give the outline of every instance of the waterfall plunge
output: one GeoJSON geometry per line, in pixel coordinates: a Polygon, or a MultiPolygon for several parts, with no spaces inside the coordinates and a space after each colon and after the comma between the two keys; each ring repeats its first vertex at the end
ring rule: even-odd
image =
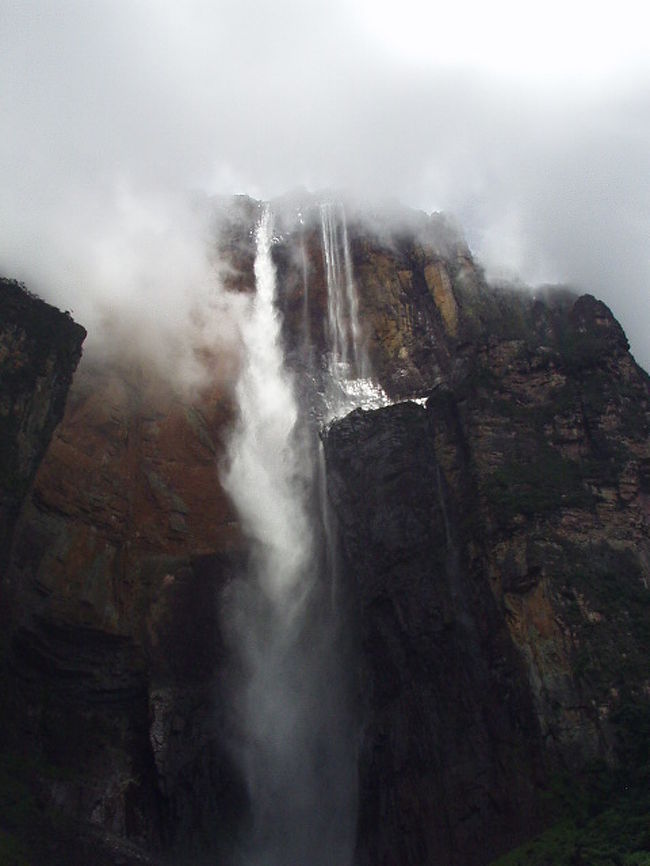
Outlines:
{"type": "Polygon", "coordinates": [[[235,749],[249,791],[251,827],[235,858],[237,866],[349,866],[352,858],[356,812],[356,734],[347,699],[344,666],[338,652],[337,623],[329,604],[323,603],[327,593],[321,519],[313,505],[318,503],[316,449],[301,418],[290,373],[285,369],[280,334],[280,320],[275,306],[276,278],[271,255],[272,237],[270,212],[265,209],[257,230],[255,268],[256,292],[241,331],[246,354],[236,394],[241,417],[229,445],[229,466],[223,482],[237,509],[252,550],[247,577],[232,584],[223,615],[239,665],[233,697],[235,749]]]}
{"type": "Polygon", "coordinates": [[[359,301],[352,268],[352,258],[344,206],[324,202],[320,207],[322,247],[327,288],[328,371],[325,395],[326,404],[328,409],[326,423],[359,407],[369,409],[386,405],[390,402],[383,389],[372,380],[370,362],[359,318],[359,301]]]}
{"type": "Polygon", "coordinates": [[[242,325],[242,341],[245,348],[244,366],[235,392],[241,418],[229,448],[230,466],[223,483],[239,513],[245,531],[252,540],[258,563],[258,576],[264,589],[280,607],[286,604],[288,597],[304,577],[312,554],[311,526],[307,516],[305,489],[309,468],[300,458],[297,436],[298,408],[292,382],[285,368],[280,339],[280,320],[275,306],[276,280],[271,254],[271,216],[266,209],[257,228],[255,270],[256,290],[248,315],[242,325]]]}

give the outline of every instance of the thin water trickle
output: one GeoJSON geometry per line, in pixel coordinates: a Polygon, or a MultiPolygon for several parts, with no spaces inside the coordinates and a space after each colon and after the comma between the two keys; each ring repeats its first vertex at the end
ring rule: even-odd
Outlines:
{"type": "Polygon", "coordinates": [[[327,327],[328,341],[327,364],[328,377],[325,396],[327,408],[326,423],[344,415],[356,408],[372,409],[387,405],[390,401],[380,385],[373,380],[371,366],[359,316],[359,297],[353,271],[352,258],[345,211],[341,204],[324,203],[320,205],[321,232],[327,291],[327,327]]]}

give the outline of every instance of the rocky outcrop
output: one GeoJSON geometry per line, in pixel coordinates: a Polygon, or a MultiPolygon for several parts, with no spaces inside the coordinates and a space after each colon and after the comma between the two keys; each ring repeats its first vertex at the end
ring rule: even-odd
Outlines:
{"type": "Polygon", "coordinates": [[[603,304],[586,295],[570,305],[534,302],[503,336],[489,334],[459,350],[449,375],[433,389],[424,408],[409,402],[370,413],[356,412],[332,426],[325,439],[330,493],[338,518],[349,578],[355,584],[362,645],[360,689],[364,706],[360,768],[361,789],[358,849],[360,863],[486,863],[544,819],[541,794],[553,773],[566,768],[576,775],[596,758],[616,764],[627,732],[622,723],[632,706],[647,705],[650,692],[648,611],[650,567],[648,534],[649,378],[634,363],[619,325],[603,304]]]}
{"type": "Polygon", "coordinates": [[[67,392],[81,354],[81,346],[85,336],[85,330],[65,314],[29,294],[23,286],[12,280],[0,279],[0,575],[4,575],[14,527],[18,512],[53,433],[62,416],[67,392]]]}
{"type": "Polygon", "coordinates": [[[362,659],[359,686],[363,710],[360,780],[359,864],[479,863],[516,838],[515,828],[532,830],[536,820],[535,785],[542,765],[537,723],[521,664],[473,548],[471,504],[475,495],[459,440],[446,456],[456,472],[451,478],[437,457],[429,412],[412,402],[368,413],[356,412],[332,427],[326,440],[330,494],[337,514],[348,573],[355,576],[362,659]]]}
{"type": "Polygon", "coordinates": [[[22,719],[17,716],[16,696],[13,686],[11,635],[16,611],[14,594],[8,572],[17,518],[56,426],[62,418],[67,394],[86,333],[67,313],[63,313],[32,295],[17,281],[0,278],[0,804],[0,859],[4,862],[19,862],[20,844],[11,830],[20,829],[22,834],[33,822],[31,794],[18,770],[22,719]]]}

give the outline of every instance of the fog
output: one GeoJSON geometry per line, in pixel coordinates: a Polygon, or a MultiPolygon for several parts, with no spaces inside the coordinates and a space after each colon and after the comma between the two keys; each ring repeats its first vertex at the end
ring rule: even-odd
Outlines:
{"type": "Polygon", "coordinates": [[[206,296],[213,296],[219,275],[205,257],[201,223],[188,203],[191,192],[234,193],[270,198],[296,186],[342,188],[363,196],[396,198],[411,207],[452,212],[466,232],[472,250],[493,274],[517,275],[529,283],[563,281],[602,297],[622,322],[638,361],[650,367],[647,235],[650,229],[650,62],[643,44],[644,26],[638,4],[627,0],[616,5],[550,2],[537,8],[500,0],[485,9],[477,2],[457,3],[446,9],[411,0],[402,3],[280,0],[272,4],[194,0],[58,0],[2,0],[0,15],[0,94],[3,128],[0,138],[0,272],[23,279],[91,329],[89,347],[109,321],[137,326],[140,334],[180,334],[206,296]]]}

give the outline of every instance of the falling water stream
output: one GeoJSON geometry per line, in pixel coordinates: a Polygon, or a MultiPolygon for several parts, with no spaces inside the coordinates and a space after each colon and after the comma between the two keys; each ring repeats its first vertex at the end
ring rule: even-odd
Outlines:
{"type": "Polygon", "coordinates": [[[388,398],[379,385],[373,382],[366,343],[363,337],[359,317],[359,300],[352,267],[352,257],[344,208],[341,204],[323,203],[320,208],[322,242],[327,291],[328,376],[325,398],[327,409],[326,423],[357,408],[377,408],[388,403],[388,398]]]}
{"type": "Polygon", "coordinates": [[[266,208],[256,230],[255,292],[241,330],[246,355],[236,391],[240,419],[229,444],[229,464],[223,480],[237,510],[252,553],[246,574],[231,587],[226,613],[239,671],[233,702],[237,739],[233,746],[246,781],[250,806],[250,826],[234,860],[256,866],[348,866],[352,861],[356,807],[356,753],[355,728],[350,713],[348,684],[337,638],[339,623],[331,605],[331,558],[324,549],[328,528],[326,516],[320,514],[319,473],[316,445],[299,408],[291,372],[285,367],[281,339],[281,324],[276,305],[276,276],[271,253],[273,238],[271,213],[266,208]]]}
{"type": "Polygon", "coordinates": [[[235,392],[241,419],[230,443],[230,466],[224,482],[239,512],[243,525],[253,542],[263,589],[283,610],[289,598],[295,603],[295,595],[308,569],[312,551],[311,527],[307,516],[305,483],[310,470],[300,454],[297,426],[299,411],[292,380],[285,367],[280,334],[281,322],[275,305],[276,285],[275,269],[271,257],[272,234],[270,212],[266,209],[256,230],[255,280],[257,293],[251,298],[249,313],[242,325],[242,339],[245,349],[244,366],[235,392]]]}

